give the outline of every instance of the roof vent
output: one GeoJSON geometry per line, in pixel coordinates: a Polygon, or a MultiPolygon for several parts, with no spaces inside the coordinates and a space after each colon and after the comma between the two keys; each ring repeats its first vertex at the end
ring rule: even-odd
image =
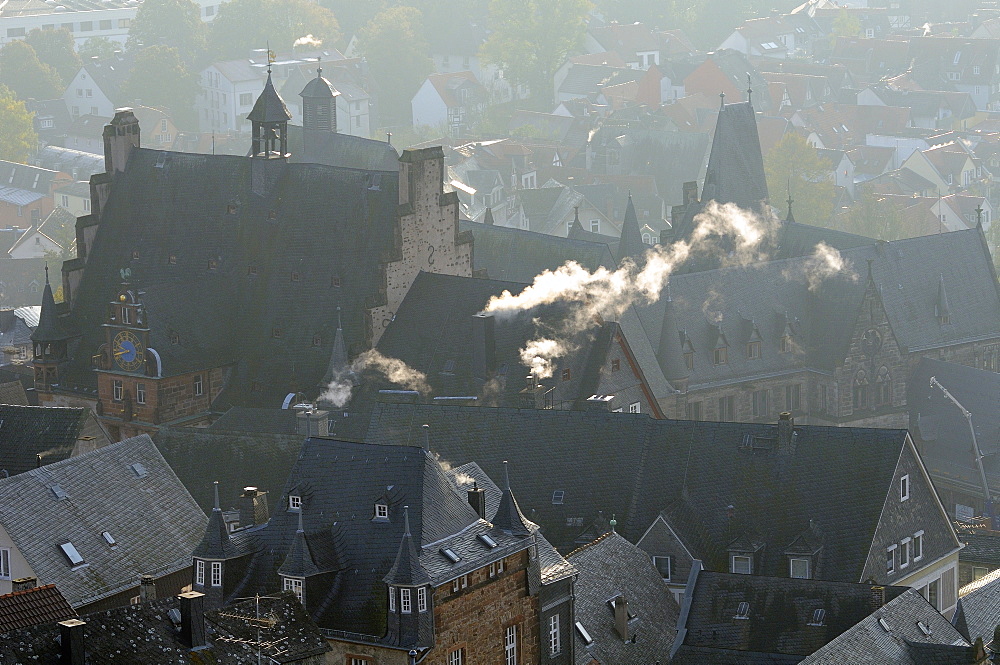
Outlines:
{"type": "Polygon", "coordinates": [[[439,551],[443,556],[453,563],[457,563],[461,561],[461,557],[455,553],[452,549],[448,548],[441,548],[439,551]]]}
{"type": "Polygon", "coordinates": [[[930,637],[932,633],[931,628],[926,624],[922,621],[917,620],[917,626],[925,636],[930,637]]]}
{"type": "Polygon", "coordinates": [[[148,472],[144,465],[138,462],[130,465],[130,467],[138,478],[142,478],[146,476],[148,472]]]}
{"type": "Polygon", "coordinates": [[[102,536],[105,540],[109,546],[115,547],[117,545],[116,541],[112,535],[107,531],[102,532],[102,536]]]}
{"type": "Polygon", "coordinates": [[[750,607],[749,602],[743,601],[739,603],[736,615],[732,618],[744,620],[749,619],[749,613],[750,607]]]}
{"type": "Polygon", "coordinates": [[[49,488],[55,497],[59,500],[63,500],[68,498],[67,493],[63,490],[59,484],[55,484],[49,488]]]}
{"type": "Polygon", "coordinates": [[[885,632],[889,633],[893,632],[889,626],[884,617],[879,617],[878,622],[879,624],[885,632]]]}
{"type": "Polygon", "coordinates": [[[575,622],[575,627],[587,647],[593,643],[593,639],[580,621],[575,622]]]}

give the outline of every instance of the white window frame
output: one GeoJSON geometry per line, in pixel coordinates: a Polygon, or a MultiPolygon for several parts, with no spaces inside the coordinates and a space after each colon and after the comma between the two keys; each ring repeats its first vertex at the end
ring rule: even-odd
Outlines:
{"type": "Polygon", "coordinates": [[[388,520],[389,515],[388,512],[388,505],[381,503],[375,503],[375,519],[381,519],[388,520]]]}
{"type": "Polygon", "coordinates": [[[913,555],[912,560],[915,562],[919,561],[923,559],[923,542],[924,530],[920,530],[913,535],[913,549],[912,553],[913,555]]]}
{"type": "Polygon", "coordinates": [[[130,311],[128,307],[122,307],[122,323],[127,325],[131,324],[131,320],[130,311]]]}
{"type": "Polygon", "coordinates": [[[907,501],[910,497],[910,490],[909,475],[905,473],[900,479],[900,501],[907,501]]]}
{"type": "Polygon", "coordinates": [[[212,587],[222,587],[222,562],[211,562],[211,578],[210,582],[212,587]]]}
{"type": "Polygon", "coordinates": [[[303,578],[284,577],[283,580],[283,590],[288,591],[292,591],[300,603],[304,603],[304,591],[303,578]]]}
{"type": "Polygon", "coordinates": [[[634,402],[629,405],[629,413],[633,413],[637,414],[641,412],[641,402],[634,402]]]}
{"type": "Polygon", "coordinates": [[[205,562],[202,560],[196,560],[195,565],[195,584],[199,586],[205,586],[205,562]]]}
{"type": "Polygon", "coordinates": [[[394,587],[390,586],[388,588],[388,609],[391,613],[396,611],[396,606],[395,591],[394,587]]]}
{"type": "Polygon", "coordinates": [[[889,575],[895,574],[897,570],[896,557],[896,551],[898,547],[895,543],[886,549],[886,574],[889,575]]]}
{"type": "Polygon", "coordinates": [[[505,628],[504,639],[504,652],[505,656],[504,665],[517,665],[517,625],[512,625],[505,628]]]}
{"type": "Polygon", "coordinates": [[[194,395],[197,396],[201,396],[204,394],[203,379],[203,374],[199,374],[194,377],[193,385],[194,395]]]}
{"type": "Polygon", "coordinates": [[[908,567],[910,563],[911,549],[911,538],[907,537],[907,538],[902,539],[900,546],[899,568],[902,569],[908,567]]]}
{"type": "Polygon", "coordinates": [[[297,495],[289,495],[288,500],[288,505],[289,509],[294,511],[301,510],[302,502],[301,496],[297,495]]]}
{"type": "Polygon", "coordinates": [[[146,404],[146,394],[145,383],[139,382],[136,385],[136,400],[137,404],[146,404]]]}
{"type": "Polygon", "coordinates": [[[4,579],[8,580],[12,579],[12,575],[10,565],[10,548],[0,548],[0,579],[4,579]]]}
{"type": "Polygon", "coordinates": [[[454,650],[449,653],[448,658],[448,665],[464,665],[464,653],[463,649],[459,648],[454,650]]]}
{"type": "Polygon", "coordinates": [[[123,396],[124,392],[122,380],[113,380],[113,401],[119,402],[123,401],[123,396]]]}
{"type": "Polygon", "coordinates": [[[427,611],[428,606],[427,599],[427,591],[426,587],[421,587],[417,589],[417,608],[419,613],[423,613],[427,611]]]}
{"type": "Polygon", "coordinates": [[[655,567],[660,574],[662,579],[665,581],[670,581],[672,577],[672,557],[668,556],[653,556],[652,559],[655,567]],[[664,577],[657,560],[664,559],[667,561],[667,568],[668,574],[664,577]]]}
{"type": "Polygon", "coordinates": [[[811,579],[811,563],[809,558],[800,557],[789,558],[789,577],[796,579],[811,579]],[[805,575],[795,575],[795,562],[803,562],[805,565],[805,575]]]}
{"type": "Polygon", "coordinates": [[[557,613],[550,616],[549,621],[549,652],[552,657],[562,652],[561,651],[560,615],[557,613]]]}
{"type": "Polygon", "coordinates": [[[731,555],[731,572],[734,574],[752,574],[753,558],[749,555],[731,555]],[[747,568],[746,572],[738,571],[736,567],[737,560],[744,561],[745,559],[747,568]]]}
{"type": "Polygon", "coordinates": [[[407,588],[400,588],[400,611],[404,614],[408,614],[412,613],[412,602],[411,589],[407,588]]]}

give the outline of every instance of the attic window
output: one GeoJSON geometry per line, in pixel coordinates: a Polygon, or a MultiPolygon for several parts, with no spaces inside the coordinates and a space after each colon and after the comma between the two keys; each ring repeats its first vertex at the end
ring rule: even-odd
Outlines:
{"type": "Polygon", "coordinates": [[[282,328],[276,327],[272,329],[272,338],[281,338],[283,334],[282,328]]]}
{"type": "Polygon", "coordinates": [[[102,532],[102,536],[109,546],[113,547],[117,545],[116,541],[112,535],[107,531],[102,532]]]}
{"type": "Polygon", "coordinates": [[[747,344],[747,359],[759,359],[761,356],[761,342],[757,341],[752,341],[747,344]]]}
{"type": "Polygon", "coordinates": [[[781,353],[787,353],[791,352],[792,348],[792,339],[790,335],[786,335],[781,337],[779,349],[781,353]]]}
{"type": "Polygon", "coordinates": [[[332,276],[331,279],[331,287],[334,288],[340,288],[341,286],[341,278],[338,276],[332,276]]]}
{"type": "Polygon", "coordinates": [[[300,280],[300,273],[297,271],[292,271],[290,275],[290,278],[292,282],[299,282],[300,280]]]}
{"type": "Polygon", "coordinates": [[[216,270],[218,266],[218,260],[213,258],[208,260],[208,269],[211,270],[216,270]]]}
{"type": "Polygon", "coordinates": [[[486,534],[478,534],[478,539],[491,549],[496,548],[498,544],[490,535],[486,534]]]}
{"type": "Polygon", "coordinates": [[[825,618],[825,609],[819,608],[813,611],[812,621],[811,621],[806,625],[813,626],[823,626],[825,618]]]}
{"type": "Polygon", "coordinates": [[[616,372],[620,370],[620,359],[616,358],[611,360],[611,370],[612,372],[616,372]]]}
{"type": "Polygon", "coordinates": [[[588,646],[593,643],[593,639],[580,621],[575,622],[575,627],[583,641],[588,646]]]}
{"type": "Polygon", "coordinates": [[[388,505],[383,503],[376,503],[374,507],[374,514],[376,520],[388,520],[389,514],[388,505]]]}
{"type": "Polygon", "coordinates": [[[750,607],[749,602],[743,601],[739,603],[736,614],[733,618],[741,620],[745,620],[749,619],[749,613],[750,607]]]}
{"type": "Polygon", "coordinates": [[[565,490],[557,490],[553,492],[551,501],[553,505],[562,505],[564,502],[565,494],[565,490]]]}
{"type": "Polygon", "coordinates": [[[59,484],[54,484],[50,489],[57,500],[62,500],[68,498],[67,493],[63,490],[59,484]]]}
{"type": "Polygon", "coordinates": [[[171,332],[169,336],[169,338],[170,344],[175,345],[179,344],[180,341],[179,334],[175,332],[171,332]]]}
{"type": "Polygon", "coordinates": [[[139,258],[139,252],[138,250],[134,250],[131,252],[131,256],[132,260],[138,260],[139,258]]]}
{"type": "Polygon", "coordinates": [[[752,570],[752,558],[749,556],[733,555],[731,561],[731,572],[737,574],[751,574],[752,570]]]}
{"type": "Polygon", "coordinates": [[[441,548],[439,551],[443,556],[453,563],[457,563],[461,561],[461,557],[455,553],[452,549],[448,548],[441,548]]]}
{"type": "Polygon", "coordinates": [[[288,501],[288,505],[290,510],[301,510],[302,505],[302,501],[301,496],[297,495],[289,495],[288,501]]]}
{"type": "Polygon", "coordinates": [[[313,336],[312,341],[312,346],[314,347],[318,347],[321,345],[322,339],[321,335],[317,334],[313,336]]]}
{"type": "Polygon", "coordinates": [[[685,365],[686,369],[690,371],[694,369],[694,355],[693,351],[683,353],[684,357],[685,365]]]}
{"type": "Polygon", "coordinates": [[[143,464],[138,462],[130,465],[130,467],[138,478],[142,478],[146,476],[148,472],[143,464]]]}
{"type": "Polygon", "coordinates": [[[728,360],[728,348],[723,346],[718,348],[714,349],[713,358],[713,364],[718,365],[726,364],[728,360]]]}
{"type": "Polygon", "coordinates": [[[569,381],[571,378],[571,369],[567,368],[568,369],[563,369],[561,373],[561,377],[562,381],[569,381]]]}
{"type": "Polygon", "coordinates": [[[228,204],[227,207],[227,214],[233,215],[236,214],[237,210],[237,206],[234,204],[228,204]]]}
{"type": "Polygon", "coordinates": [[[71,542],[67,542],[60,545],[60,548],[69,561],[72,566],[76,567],[84,564],[84,559],[82,556],[71,542]]]}
{"type": "Polygon", "coordinates": [[[268,215],[268,219],[271,220],[275,220],[277,216],[277,215],[276,211],[272,209],[273,210],[269,210],[268,215]]]}
{"type": "Polygon", "coordinates": [[[177,258],[175,254],[171,254],[168,256],[167,263],[169,265],[176,265],[177,262],[177,258]]]}
{"type": "Polygon", "coordinates": [[[257,275],[258,273],[258,269],[256,265],[252,264],[248,266],[248,275],[253,276],[257,275]]]}

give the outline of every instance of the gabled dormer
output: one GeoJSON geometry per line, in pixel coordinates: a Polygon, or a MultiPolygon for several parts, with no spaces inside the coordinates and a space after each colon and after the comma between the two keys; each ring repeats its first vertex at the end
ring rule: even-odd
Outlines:
{"type": "Polygon", "coordinates": [[[746,532],[729,544],[727,548],[728,554],[729,572],[737,574],[757,574],[761,566],[764,547],[764,541],[759,536],[746,532]]]}
{"type": "Polygon", "coordinates": [[[788,563],[788,578],[811,579],[815,577],[823,545],[823,536],[815,526],[811,523],[809,528],[798,535],[791,543],[786,546],[784,553],[788,563]]]}

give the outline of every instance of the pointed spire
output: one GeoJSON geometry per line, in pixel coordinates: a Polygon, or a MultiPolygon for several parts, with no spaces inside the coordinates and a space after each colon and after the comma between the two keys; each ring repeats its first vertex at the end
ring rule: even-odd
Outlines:
{"type": "Polygon", "coordinates": [[[641,232],[631,194],[629,193],[625,215],[623,220],[618,252],[620,262],[627,257],[632,257],[634,260],[640,258],[648,248],[642,240],[641,232]]]}
{"type": "Polygon", "coordinates": [[[52,289],[49,280],[48,267],[46,263],[45,270],[46,275],[38,324],[30,336],[31,341],[46,342],[58,341],[68,339],[68,335],[64,334],[57,317],[56,306],[52,289]]]}
{"type": "Polygon", "coordinates": [[[664,313],[660,338],[656,353],[657,359],[664,376],[669,382],[675,382],[687,379],[690,374],[684,359],[680,333],[676,327],[675,314],[673,302],[669,295],[664,302],[664,313]]]}
{"type": "Polygon", "coordinates": [[[720,98],[720,108],[724,107],[725,105],[725,94],[726,93],[722,92],[719,94],[720,98]]]}
{"type": "Polygon", "coordinates": [[[749,72],[747,74],[747,82],[748,86],[747,91],[747,102],[752,105],[752,93],[753,93],[751,81],[751,76],[749,72]]]}
{"type": "Polygon", "coordinates": [[[219,481],[213,481],[214,501],[213,511],[220,511],[219,490],[219,481]]]}
{"type": "Polygon", "coordinates": [[[570,228],[568,235],[571,238],[580,238],[584,230],[579,218],[579,206],[574,206],[574,220],[570,228]]]}
{"type": "Polygon", "coordinates": [[[341,308],[338,304],[337,311],[337,326],[329,363],[322,382],[323,387],[330,385],[335,380],[339,381],[344,380],[354,382],[354,377],[353,373],[350,369],[350,361],[346,349],[342,326],[341,308]]]}
{"type": "Polygon", "coordinates": [[[430,584],[432,580],[419,562],[419,556],[410,531],[408,511],[408,506],[404,506],[404,532],[394,564],[390,570],[383,579],[386,583],[391,585],[418,586],[430,584]]]}
{"type": "Polygon", "coordinates": [[[305,578],[321,572],[314,560],[307,540],[304,533],[303,520],[304,507],[300,507],[298,514],[298,521],[297,530],[285,559],[278,571],[279,576],[305,578]]]}
{"type": "Polygon", "coordinates": [[[192,556],[205,559],[225,559],[239,555],[238,549],[231,542],[227,526],[226,526],[220,506],[217,480],[213,485],[214,502],[204,536],[201,542],[194,552],[192,556]]]}
{"type": "Polygon", "coordinates": [[[511,489],[508,466],[508,462],[504,460],[504,480],[505,484],[498,508],[493,520],[493,526],[510,535],[519,536],[529,536],[532,532],[530,524],[521,512],[511,489]]]}
{"type": "Polygon", "coordinates": [[[322,74],[321,57],[317,57],[317,78],[322,78],[322,74]]]}
{"type": "Polygon", "coordinates": [[[247,117],[248,121],[262,123],[287,122],[292,116],[283,100],[275,89],[269,70],[264,88],[247,117]]]}
{"type": "Polygon", "coordinates": [[[977,204],[977,208],[975,209],[977,222],[977,227],[981,227],[983,222],[983,212],[984,210],[982,206],[982,202],[981,201],[977,204]]]}
{"type": "Polygon", "coordinates": [[[785,221],[788,222],[795,222],[792,206],[794,201],[791,195],[790,181],[790,177],[789,177],[787,186],[788,190],[787,207],[787,213],[785,221]]]}

